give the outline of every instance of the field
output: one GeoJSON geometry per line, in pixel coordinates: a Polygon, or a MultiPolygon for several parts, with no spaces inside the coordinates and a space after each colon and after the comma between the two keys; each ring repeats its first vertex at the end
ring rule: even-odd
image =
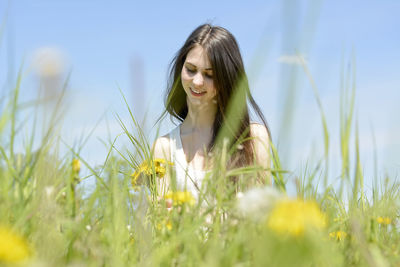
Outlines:
{"type": "MultiPolygon", "coordinates": [[[[349,60],[349,70],[343,69],[340,86],[340,107],[337,113],[340,123],[339,142],[334,142],[329,121],[313,77],[302,55],[295,58],[313,91],[313,104],[318,106],[321,137],[321,145],[300,171],[286,168],[286,157],[281,157],[274,138],[271,144],[271,169],[262,169],[258,166],[228,168],[227,163],[240,144],[228,146],[224,138],[220,138],[213,153],[214,167],[207,175],[197,198],[188,192],[176,190],[162,191],[168,174],[174,182],[173,163],[153,157],[152,145],[154,141],[144,130],[143,124],[137,121],[131,106],[121,92],[121,106],[125,106],[130,118],[115,116],[122,134],[102,141],[108,152],[102,155],[102,164],[91,164],[82,152],[93,133],[82,133],[83,138],[72,145],[62,137],[62,120],[70,76],[60,78],[56,65],[42,66],[37,99],[26,101],[28,90],[21,85],[31,69],[22,63],[16,79],[4,84],[0,102],[0,266],[237,266],[369,266],[373,267],[400,266],[400,232],[399,228],[400,186],[393,172],[381,173],[379,166],[374,166],[375,173],[364,175],[356,110],[355,59],[349,60]],[[268,173],[272,185],[256,182],[259,172],[268,173]],[[125,138],[130,146],[122,148],[117,145],[119,138],[125,138]],[[333,160],[332,150],[340,152],[333,160]],[[373,181],[371,188],[366,186],[366,181],[373,181]],[[290,193],[291,184],[296,186],[290,193]]],[[[282,107],[282,118],[293,113],[289,91],[287,105],[282,107]]],[[[254,62],[256,72],[263,57],[261,52],[254,62]]],[[[5,25],[5,21],[0,28],[0,45],[5,25]]],[[[286,77],[289,85],[294,77],[286,77]]],[[[232,107],[237,107],[234,96],[232,107]]],[[[234,125],[234,118],[228,125],[234,125]]]]}
{"type": "MultiPolygon", "coordinates": [[[[329,140],[323,108],[320,107],[325,143],[325,153],[319,162],[309,164],[311,170],[297,175],[296,197],[286,195],[287,170],[283,170],[277,153],[272,145],[273,163],[270,171],[274,186],[255,185],[252,181],[259,169],[253,166],[231,170],[226,168],[226,162],[232,152],[222,145],[213,172],[208,176],[197,201],[190,193],[177,191],[166,194],[161,199],[156,192],[172,164],[161,160],[152,160],[151,147],[152,140],[148,140],[133,116],[127,125],[120,119],[121,126],[134,149],[122,153],[110,141],[103,165],[91,166],[79,155],[79,149],[70,148],[70,153],[60,156],[59,149],[61,143],[57,133],[57,119],[60,114],[55,104],[50,117],[42,120],[45,134],[38,141],[33,133],[25,138],[23,151],[15,151],[17,136],[28,122],[21,119],[20,113],[26,108],[19,102],[21,74],[17,80],[2,102],[0,125],[1,142],[0,175],[0,262],[5,265],[48,266],[287,266],[396,266],[400,264],[398,219],[399,199],[399,185],[389,177],[375,183],[370,199],[365,195],[364,182],[358,146],[357,129],[353,118],[354,88],[343,88],[341,116],[341,155],[340,186],[336,188],[330,184],[328,168],[329,140]],[[83,192],[79,182],[87,178],[95,179],[95,188],[89,192],[83,192]],[[90,174],[82,178],[81,171],[84,166],[90,174]],[[40,142],[39,149],[32,149],[34,142],[40,142]],[[355,134],[354,143],[349,142],[351,134],[355,134]],[[231,183],[232,177],[238,177],[238,183],[231,183]]],[[[32,112],[34,119],[38,116],[39,101],[32,112]]]]}

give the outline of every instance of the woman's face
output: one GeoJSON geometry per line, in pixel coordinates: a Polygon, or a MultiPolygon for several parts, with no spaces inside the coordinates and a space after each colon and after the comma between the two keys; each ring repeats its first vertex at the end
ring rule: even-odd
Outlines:
{"type": "Polygon", "coordinates": [[[187,100],[193,104],[200,104],[215,103],[216,89],[214,85],[213,78],[213,71],[210,62],[206,53],[202,46],[197,45],[192,49],[190,50],[187,56],[182,69],[181,74],[182,85],[185,91],[187,96],[187,100]]]}

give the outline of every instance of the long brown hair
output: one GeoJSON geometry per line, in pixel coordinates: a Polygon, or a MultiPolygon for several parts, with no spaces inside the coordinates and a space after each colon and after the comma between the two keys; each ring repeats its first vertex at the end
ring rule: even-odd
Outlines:
{"type": "Polygon", "coordinates": [[[230,149],[235,144],[237,140],[244,140],[242,144],[244,153],[235,153],[235,161],[234,165],[239,166],[253,163],[254,150],[250,141],[250,123],[249,112],[247,102],[249,102],[253,109],[269,132],[266,121],[259,107],[251,95],[248,82],[238,44],[234,36],[225,28],[208,24],[204,24],[199,26],[191,33],[170,64],[169,77],[165,98],[165,105],[166,109],[163,115],[167,112],[172,116],[181,121],[185,119],[188,113],[188,108],[186,100],[186,94],[183,88],[181,80],[181,72],[188,53],[194,46],[199,45],[203,47],[207,54],[213,70],[213,79],[216,90],[217,110],[213,125],[213,132],[211,141],[207,149],[211,151],[216,144],[217,138],[224,126],[224,132],[229,141],[230,149]],[[235,107],[230,109],[237,112],[229,112],[229,106],[231,103],[234,95],[236,95],[234,102],[235,107]],[[233,118],[227,119],[230,116],[234,116],[240,123],[233,123],[233,118]]]}

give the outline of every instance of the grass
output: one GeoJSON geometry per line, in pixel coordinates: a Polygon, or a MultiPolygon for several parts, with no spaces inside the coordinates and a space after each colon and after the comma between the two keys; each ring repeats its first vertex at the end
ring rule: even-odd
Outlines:
{"type": "MultiPolygon", "coordinates": [[[[341,164],[339,189],[328,182],[333,180],[329,175],[330,136],[324,110],[311,74],[303,61],[303,68],[312,85],[321,116],[324,150],[321,160],[314,162],[310,161],[300,173],[284,170],[276,148],[271,143],[272,167],[268,170],[273,178],[273,188],[253,184],[254,178],[261,169],[255,165],[236,169],[226,169],[227,162],[233,152],[227,148],[223,138],[218,139],[215,166],[203,184],[197,202],[187,194],[177,193],[160,199],[158,192],[163,183],[161,167],[168,173],[172,170],[167,163],[158,165],[154,162],[151,149],[152,141],[145,135],[124,98],[130,117],[129,125],[117,116],[123,132],[133,146],[128,150],[122,151],[115,146],[118,136],[108,143],[108,151],[101,166],[92,166],[79,154],[83,147],[75,148],[60,141],[57,123],[60,111],[56,108],[47,124],[38,149],[33,149],[35,130],[27,139],[23,151],[16,151],[17,137],[28,122],[20,117],[25,108],[19,99],[21,93],[22,67],[13,86],[1,104],[0,125],[0,233],[7,233],[0,236],[0,264],[36,266],[278,266],[396,266],[400,264],[398,219],[400,198],[399,184],[387,176],[382,183],[374,182],[373,199],[366,198],[360,156],[357,121],[354,117],[355,85],[355,68],[342,74],[340,117],[340,140],[341,164]],[[297,176],[297,198],[289,198],[285,195],[288,171],[297,176]],[[141,174],[141,185],[133,185],[131,174],[138,170],[143,162],[147,162],[147,174],[141,174]],[[94,189],[87,193],[79,183],[86,178],[94,178],[94,189]],[[71,152],[61,156],[58,151],[61,145],[67,145],[71,152]],[[82,177],[81,166],[88,170],[90,176],[82,177]],[[239,177],[237,185],[230,182],[232,176],[239,177]]],[[[38,114],[36,105],[32,113],[35,129],[38,114]]],[[[233,120],[227,124],[235,128],[233,120]]]]}

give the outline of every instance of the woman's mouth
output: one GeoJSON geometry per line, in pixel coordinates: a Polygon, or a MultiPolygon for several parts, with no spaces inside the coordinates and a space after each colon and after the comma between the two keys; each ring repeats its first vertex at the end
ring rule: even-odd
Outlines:
{"type": "Polygon", "coordinates": [[[199,91],[195,89],[191,88],[190,87],[190,91],[193,96],[201,96],[207,93],[205,92],[207,91],[199,91]]]}

